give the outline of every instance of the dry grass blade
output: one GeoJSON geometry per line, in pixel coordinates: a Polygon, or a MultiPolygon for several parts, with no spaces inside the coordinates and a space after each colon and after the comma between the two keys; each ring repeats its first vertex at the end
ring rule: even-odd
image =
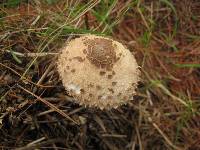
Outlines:
{"type": "Polygon", "coordinates": [[[55,106],[49,102],[42,98],[38,96],[26,89],[19,85],[17,86],[26,92],[32,95],[42,102],[48,106],[56,112],[57,112],[69,120],[78,125],[78,122],[77,122],[71,118],[61,110],[59,109],[55,106]]]}
{"type": "Polygon", "coordinates": [[[165,140],[173,149],[178,150],[184,150],[184,148],[181,148],[173,144],[169,139],[158,126],[157,124],[153,122],[151,117],[148,117],[149,122],[151,122],[154,127],[162,136],[165,140]]]}
{"type": "Polygon", "coordinates": [[[21,77],[21,79],[33,84],[37,86],[45,88],[51,87],[53,86],[48,86],[37,84],[33,82],[25,77],[19,74],[18,72],[11,68],[1,63],[0,64],[0,65],[10,70],[17,75],[21,77]]]}
{"type": "Polygon", "coordinates": [[[30,143],[23,147],[17,148],[14,149],[17,150],[33,150],[34,148],[34,150],[39,148],[43,149],[43,146],[50,144],[52,144],[52,146],[55,142],[59,142],[63,140],[61,139],[55,139],[45,140],[45,137],[43,137],[41,138],[36,140],[30,143]]]}
{"type": "Polygon", "coordinates": [[[176,100],[182,104],[187,107],[189,105],[187,103],[180,98],[174,95],[166,88],[161,84],[159,83],[156,85],[163,90],[166,94],[172,97],[172,99],[176,100]]]}
{"type": "MultiPolygon", "coordinates": [[[[36,53],[22,53],[13,51],[12,53],[14,53],[16,55],[20,57],[43,57],[47,56],[52,55],[54,56],[60,54],[58,53],[52,53],[50,52],[46,53],[48,52],[44,53],[46,52],[36,53]]],[[[7,50],[6,51],[6,52],[11,53],[11,51],[7,50]]]]}

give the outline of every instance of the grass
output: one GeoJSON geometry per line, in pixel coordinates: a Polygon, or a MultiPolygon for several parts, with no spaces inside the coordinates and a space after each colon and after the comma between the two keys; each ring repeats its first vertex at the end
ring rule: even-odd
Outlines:
{"type": "Polygon", "coordinates": [[[200,149],[199,121],[200,109],[199,96],[200,90],[199,70],[200,64],[199,51],[200,45],[198,27],[200,14],[196,11],[200,8],[199,2],[194,0],[177,2],[169,0],[152,1],[130,0],[126,1],[112,0],[108,1],[104,0],[76,1],[40,0],[30,1],[8,0],[0,3],[0,128],[0,148],[5,149],[35,149],[39,148],[50,149],[133,149],[200,149]],[[82,107],[73,102],[73,98],[67,95],[57,74],[55,61],[60,49],[67,41],[84,34],[93,34],[105,36],[110,36],[126,45],[136,56],[142,72],[137,94],[129,105],[123,106],[115,110],[105,111],[82,107]],[[185,14],[184,18],[181,14],[185,14]]]}
{"type": "Polygon", "coordinates": [[[200,64],[175,64],[176,67],[183,68],[200,68],[200,64]]]}

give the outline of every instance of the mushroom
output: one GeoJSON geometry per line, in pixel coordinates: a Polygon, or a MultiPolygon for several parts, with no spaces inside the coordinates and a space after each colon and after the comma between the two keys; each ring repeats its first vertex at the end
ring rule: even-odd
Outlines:
{"type": "Polygon", "coordinates": [[[125,48],[122,44],[109,38],[93,35],[85,35],[78,38],[74,39],[67,43],[67,46],[62,49],[58,59],[58,64],[57,68],[64,86],[70,96],[74,97],[75,101],[82,105],[93,107],[97,107],[101,109],[105,109],[116,108],[121,105],[127,103],[131,100],[133,100],[133,96],[139,80],[139,73],[140,75],[139,67],[134,57],[129,50],[125,48]]]}

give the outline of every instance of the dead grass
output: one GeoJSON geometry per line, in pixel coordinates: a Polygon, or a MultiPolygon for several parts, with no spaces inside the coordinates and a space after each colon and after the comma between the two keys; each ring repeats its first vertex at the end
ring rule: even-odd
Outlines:
{"type": "Polygon", "coordinates": [[[38,148],[43,149],[120,149],[142,149],[186,149],[195,150],[200,149],[200,75],[200,11],[200,2],[196,0],[171,1],[167,0],[153,1],[119,1],[115,0],[107,2],[101,1],[61,1],[54,3],[55,0],[45,1],[34,0],[28,3],[24,2],[6,5],[8,1],[4,1],[0,6],[0,109],[0,149],[17,149],[21,150],[38,148]],[[142,71],[142,79],[138,88],[138,94],[133,102],[116,110],[104,111],[89,108],[85,108],[74,103],[72,98],[67,96],[57,74],[55,60],[60,47],[64,45],[66,41],[79,35],[87,33],[109,35],[126,45],[136,56],[142,71]]]}

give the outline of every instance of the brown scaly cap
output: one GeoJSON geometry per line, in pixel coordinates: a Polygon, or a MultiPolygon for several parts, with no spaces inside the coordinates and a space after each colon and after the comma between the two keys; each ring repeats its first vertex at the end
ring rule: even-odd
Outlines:
{"type": "Polygon", "coordinates": [[[139,80],[139,71],[137,63],[133,55],[120,43],[111,39],[99,36],[91,35],[87,35],[70,41],[67,46],[63,48],[59,57],[58,62],[58,71],[62,80],[63,84],[70,95],[74,97],[76,102],[80,104],[93,107],[97,107],[101,109],[105,109],[116,108],[121,105],[127,103],[130,99],[131,101],[135,93],[135,89],[139,80]]]}

